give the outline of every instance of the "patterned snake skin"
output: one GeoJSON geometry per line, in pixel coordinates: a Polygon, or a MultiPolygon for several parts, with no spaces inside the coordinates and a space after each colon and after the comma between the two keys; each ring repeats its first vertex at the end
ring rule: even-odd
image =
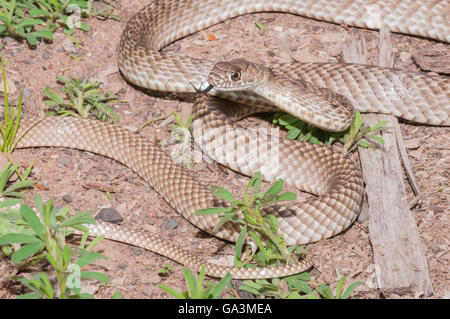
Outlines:
{"type": "MultiPolygon", "coordinates": [[[[360,172],[349,159],[324,147],[263,134],[239,126],[234,121],[257,111],[280,108],[313,123],[322,123],[324,127],[349,118],[348,106],[364,111],[389,113],[409,120],[436,125],[450,125],[449,83],[448,78],[360,65],[321,63],[272,66],[274,76],[286,76],[303,85],[308,92],[316,91],[333,101],[340,100],[338,112],[314,113],[305,102],[305,108],[282,105],[271,99],[271,87],[249,92],[247,96],[240,92],[222,90],[216,85],[209,91],[210,95],[201,95],[194,106],[193,134],[197,144],[213,159],[243,174],[251,175],[259,169],[268,182],[282,177],[287,183],[319,196],[305,202],[267,208],[264,212],[277,215],[280,230],[284,235],[288,244],[302,244],[312,242],[338,234],[350,226],[359,214],[364,190],[360,172]],[[237,102],[233,104],[213,97],[215,95],[237,102]],[[345,97],[326,91],[324,87],[341,94],[345,97]],[[272,155],[278,156],[274,162],[272,155]]],[[[221,64],[158,51],[163,47],[180,38],[219,22],[242,14],[265,11],[288,12],[328,21],[366,28],[377,28],[384,23],[393,31],[413,34],[449,42],[450,29],[447,17],[448,5],[447,1],[383,1],[383,5],[368,0],[316,1],[280,0],[276,1],[254,0],[231,1],[209,0],[197,1],[155,0],[131,19],[123,32],[119,48],[119,67],[125,77],[134,84],[154,90],[178,92],[192,92],[210,87],[210,71],[221,64]]],[[[118,126],[74,118],[50,118],[39,121],[22,122],[22,132],[26,132],[16,147],[56,146],[80,149],[110,157],[132,169],[155,189],[173,208],[194,225],[215,236],[232,241],[237,239],[239,227],[227,224],[217,233],[212,232],[220,219],[215,215],[196,215],[195,210],[225,205],[213,196],[209,190],[172,161],[168,155],[145,139],[118,126]]],[[[235,278],[264,278],[284,276],[306,270],[313,264],[309,259],[284,267],[241,269],[210,264],[157,237],[119,226],[100,223],[89,228],[92,236],[103,235],[107,238],[146,248],[195,269],[206,263],[207,275],[219,277],[230,271],[235,278]]],[[[318,100],[312,96],[299,92],[301,99],[318,100]]],[[[243,75],[247,74],[241,64],[236,63],[243,75]]],[[[280,86],[273,97],[280,98],[280,86]]],[[[339,130],[348,126],[348,122],[340,125],[339,130]]]]}

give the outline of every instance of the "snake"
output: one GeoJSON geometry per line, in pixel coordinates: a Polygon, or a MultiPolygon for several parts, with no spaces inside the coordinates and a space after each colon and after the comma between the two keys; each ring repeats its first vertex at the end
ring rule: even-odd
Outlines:
{"type": "MultiPolygon", "coordinates": [[[[355,110],[391,114],[413,122],[442,126],[450,126],[449,80],[442,76],[365,65],[338,63],[277,63],[269,67],[242,59],[227,61],[212,61],[161,51],[164,47],[181,38],[236,16],[259,12],[283,12],[349,26],[378,29],[384,24],[392,31],[449,42],[448,1],[387,0],[380,3],[368,0],[340,1],[310,0],[301,1],[289,0],[238,0],[232,1],[210,0],[153,0],[129,20],[121,36],[118,52],[119,69],[127,81],[140,87],[154,91],[193,93],[199,95],[193,107],[194,121],[191,128],[195,142],[207,156],[239,173],[250,176],[259,170],[266,181],[280,179],[314,196],[302,203],[290,202],[264,207],[263,214],[272,214],[277,218],[279,230],[288,245],[311,243],[340,234],[355,221],[360,211],[364,194],[364,185],[360,170],[348,157],[327,147],[265,134],[239,124],[239,120],[254,113],[279,110],[290,113],[315,126],[334,131],[344,131],[351,123],[355,110]]],[[[219,215],[198,215],[196,211],[212,207],[228,207],[227,203],[215,196],[207,186],[200,182],[188,171],[173,162],[171,156],[145,138],[118,125],[72,117],[48,117],[41,119],[22,119],[17,148],[41,147],[45,146],[79,149],[112,158],[130,168],[164,198],[167,203],[192,224],[213,236],[232,242],[237,240],[241,228],[238,224],[227,222],[219,231],[215,229],[220,220],[219,215]]],[[[89,226],[89,234],[145,248],[196,270],[204,265],[208,276],[222,277],[229,272],[235,279],[247,279],[280,277],[305,271],[314,264],[309,257],[280,267],[241,268],[214,264],[158,236],[119,225],[99,221],[89,226]]]]}

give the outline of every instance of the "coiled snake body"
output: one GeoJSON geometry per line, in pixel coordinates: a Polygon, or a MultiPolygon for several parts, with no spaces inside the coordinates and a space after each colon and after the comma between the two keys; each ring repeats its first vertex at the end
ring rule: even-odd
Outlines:
{"type": "MultiPolygon", "coordinates": [[[[384,22],[392,31],[408,33],[449,41],[450,29],[445,13],[449,11],[447,1],[384,1],[385,7],[368,1],[305,1],[283,0],[274,1],[256,0],[228,1],[212,0],[154,1],[129,21],[122,35],[119,50],[119,68],[129,81],[142,87],[160,91],[191,92],[208,88],[210,95],[201,95],[194,106],[195,119],[193,132],[195,140],[210,157],[235,170],[250,176],[259,169],[268,182],[282,177],[287,183],[319,196],[302,204],[268,207],[264,213],[274,213],[288,244],[300,244],[312,242],[338,234],[350,226],[359,213],[363,195],[363,182],[359,171],[349,159],[325,147],[257,134],[234,123],[237,119],[262,110],[282,109],[318,126],[337,131],[345,129],[351,121],[353,107],[363,111],[389,113],[409,120],[436,125],[450,126],[449,83],[447,78],[375,67],[347,64],[315,63],[276,65],[269,69],[240,60],[223,63],[215,63],[158,51],[175,40],[219,22],[242,14],[265,11],[289,12],[328,21],[362,27],[377,28],[384,22]],[[275,164],[265,156],[275,149],[279,151],[279,160],[275,164]],[[241,156],[248,149],[258,149],[259,156],[241,156]],[[229,71],[238,83],[230,88],[229,71]],[[218,99],[214,95],[232,100],[234,104],[218,99]],[[223,138],[226,134],[226,144],[234,147],[225,147],[223,138]],[[376,19],[368,15],[374,10],[376,19]],[[266,145],[262,155],[260,145],[266,145]]],[[[232,241],[237,240],[238,228],[228,224],[216,233],[212,232],[220,218],[214,215],[195,215],[196,210],[225,204],[214,197],[207,187],[199,183],[160,149],[143,138],[120,127],[96,121],[49,117],[32,126],[18,143],[17,147],[54,146],[80,149],[110,157],[131,168],[154,188],[178,212],[196,226],[215,236],[232,241]]],[[[155,236],[134,231],[125,227],[100,222],[90,227],[90,235],[103,235],[107,238],[143,247],[197,269],[206,262],[155,236]]],[[[219,277],[230,271],[235,278],[259,278],[283,276],[302,271],[311,266],[310,260],[278,268],[234,268],[207,264],[207,274],[219,277]]],[[[23,129],[31,127],[31,121],[22,123],[23,129]]]]}

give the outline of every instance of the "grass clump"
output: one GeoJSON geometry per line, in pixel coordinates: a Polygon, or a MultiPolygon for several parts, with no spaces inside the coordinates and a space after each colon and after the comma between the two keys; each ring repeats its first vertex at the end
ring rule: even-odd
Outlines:
{"type": "Polygon", "coordinates": [[[323,144],[329,146],[338,140],[344,144],[344,152],[347,153],[354,151],[359,146],[366,148],[376,148],[376,146],[373,142],[384,145],[384,140],[379,136],[373,134],[374,132],[383,130],[389,128],[384,126],[389,122],[385,121],[382,121],[371,127],[363,125],[364,119],[364,115],[357,111],[354,119],[348,130],[341,132],[329,132],[315,127],[297,118],[292,115],[281,112],[276,112],[273,121],[274,124],[279,124],[287,129],[286,139],[295,139],[301,141],[305,141],[319,145],[323,144]]]}
{"type": "Polygon", "coordinates": [[[51,201],[44,205],[40,196],[35,197],[38,214],[34,212],[32,208],[24,204],[20,205],[18,220],[22,228],[17,228],[15,233],[8,233],[0,237],[0,246],[15,245],[15,250],[11,257],[11,261],[17,264],[19,269],[32,262],[41,261],[49,262],[56,274],[56,285],[52,284],[47,273],[43,272],[36,275],[29,280],[23,276],[13,276],[12,280],[18,280],[32,292],[18,296],[19,299],[34,298],[60,299],[73,298],[93,298],[92,294],[82,293],[80,279],[85,278],[92,278],[104,283],[110,282],[105,274],[93,271],[85,271],[81,269],[99,258],[107,259],[106,257],[96,252],[91,251],[102,237],[95,238],[90,245],[86,246],[87,232],[85,225],[95,223],[91,212],[82,212],[70,217],[66,216],[69,210],[67,206],[57,211],[51,201]],[[79,247],[71,247],[66,244],[66,237],[72,233],[74,229],[85,232],[79,247]]]}
{"type": "Polygon", "coordinates": [[[33,46],[37,44],[40,39],[53,40],[54,33],[58,28],[62,28],[65,34],[72,35],[75,29],[79,29],[83,31],[89,31],[91,27],[83,20],[92,16],[104,19],[113,19],[118,20],[121,18],[112,14],[114,7],[108,3],[101,9],[96,12],[93,8],[93,4],[94,0],[13,0],[9,1],[1,0],[0,15],[0,36],[12,36],[17,38],[26,39],[29,44],[33,46]]]}
{"type": "Polygon", "coordinates": [[[64,86],[63,92],[66,94],[60,94],[48,86],[43,89],[45,96],[44,105],[51,109],[46,115],[75,116],[79,116],[83,118],[93,117],[102,121],[111,121],[115,123],[119,122],[120,118],[113,110],[111,103],[118,102],[117,97],[113,94],[109,92],[103,92],[99,90],[100,82],[90,83],[86,79],[82,80],[71,77],[57,76],[58,83],[64,86]]]}
{"type": "Polygon", "coordinates": [[[231,279],[231,274],[228,274],[224,277],[217,283],[213,282],[208,282],[204,284],[204,280],[206,271],[205,267],[203,264],[199,275],[197,280],[192,272],[187,268],[183,268],[184,277],[188,287],[188,291],[178,291],[171,287],[163,285],[158,285],[159,288],[170,294],[178,299],[217,299],[230,281],[231,279]]]}

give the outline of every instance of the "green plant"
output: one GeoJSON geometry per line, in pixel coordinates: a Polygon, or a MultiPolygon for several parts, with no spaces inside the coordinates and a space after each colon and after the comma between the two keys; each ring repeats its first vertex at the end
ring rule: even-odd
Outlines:
{"type": "Polygon", "coordinates": [[[214,229],[217,231],[227,222],[235,222],[243,225],[240,235],[236,243],[236,251],[235,266],[241,267],[247,264],[242,261],[241,250],[248,234],[252,239],[259,249],[258,253],[254,255],[254,259],[263,267],[275,264],[279,261],[291,262],[291,255],[286,245],[283,235],[278,233],[278,221],[274,216],[269,214],[265,216],[262,215],[262,208],[283,201],[293,200],[297,197],[291,191],[280,194],[285,182],[281,179],[277,181],[264,193],[261,189],[261,185],[262,177],[260,172],[256,172],[247,184],[242,200],[235,199],[229,191],[221,187],[211,187],[211,192],[216,196],[229,203],[228,207],[209,208],[197,211],[196,214],[221,214],[222,218],[214,229]],[[264,244],[265,238],[268,239],[264,244]],[[249,193],[251,188],[252,194],[249,193]]]}
{"type": "Polygon", "coordinates": [[[317,290],[323,298],[328,299],[348,299],[353,291],[356,287],[362,284],[361,282],[355,282],[348,286],[346,290],[344,291],[343,291],[345,280],[346,282],[346,276],[342,276],[338,281],[335,294],[334,295],[331,289],[328,285],[322,285],[317,288],[317,290]]]}
{"type": "Polygon", "coordinates": [[[255,21],[255,24],[258,29],[262,31],[263,31],[265,37],[266,36],[268,35],[268,33],[265,27],[261,22],[257,21],[255,21]]]}
{"type": "Polygon", "coordinates": [[[184,277],[188,287],[189,291],[178,291],[171,287],[163,285],[158,285],[159,288],[172,295],[178,299],[217,299],[230,281],[232,277],[229,273],[222,278],[218,283],[210,282],[206,283],[204,288],[203,282],[205,275],[206,270],[204,265],[203,265],[197,280],[190,270],[187,268],[183,268],[184,277]]]}
{"type": "Polygon", "coordinates": [[[21,117],[22,103],[22,91],[21,91],[17,105],[15,108],[10,109],[8,96],[7,79],[3,59],[0,55],[4,87],[4,120],[0,128],[2,139],[0,147],[0,152],[8,154],[12,153],[19,139],[16,139],[16,135],[18,130],[21,117]]]}
{"type": "Polygon", "coordinates": [[[193,167],[191,152],[190,153],[191,149],[190,149],[192,137],[190,130],[190,126],[195,115],[190,115],[184,124],[181,117],[177,112],[172,112],[176,120],[176,124],[170,124],[172,131],[172,137],[179,143],[177,147],[173,147],[171,154],[172,159],[177,163],[181,162],[186,166],[193,167]]]}
{"type": "Polygon", "coordinates": [[[348,299],[355,288],[363,283],[360,282],[354,282],[343,292],[343,288],[346,278],[345,276],[341,277],[338,281],[336,288],[336,293],[334,294],[329,286],[324,284],[321,285],[315,289],[315,285],[311,285],[307,282],[311,281],[308,272],[282,278],[275,278],[270,280],[260,279],[253,281],[244,281],[239,288],[241,290],[247,291],[253,294],[276,298],[301,299],[320,299],[321,297],[325,299],[348,299]]]}
{"type": "Polygon", "coordinates": [[[164,276],[166,276],[170,274],[174,271],[173,265],[169,262],[165,262],[163,266],[158,269],[158,274],[164,276]]]}
{"type": "Polygon", "coordinates": [[[357,112],[355,118],[350,127],[348,131],[341,140],[344,142],[344,147],[348,153],[356,149],[358,145],[367,148],[377,148],[374,144],[370,143],[369,140],[375,141],[384,146],[384,140],[379,136],[370,133],[378,131],[390,128],[383,126],[389,122],[387,121],[381,121],[371,127],[367,126],[363,126],[364,119],[364,115],[357,112]]]}
{"type": "Polygon", "coordinates": [[[87,228],[83,225],[95,223],[91,212],[82,212],[67,218],[69,207],[64,207],[57,212],[50,201],[44,205],[40,197],[36,195],[35,200],[39,216],[28,205],[21,205],[20,212],[22,223],[27,225],[32,232],[22,233],[10,233],[0,237],[0,245],[21,244],[20,248],[12,254],[11,259],[14,263],[21,263],[44,259],[52,266],[56,273],[57,287],[53,287],[46,273],[40,273],[29,279],[22,276],[13,276],[12,279],[20,281],[33,292],[17,297],[22,299],[27,298],[92,298],[91,294],[81,293],[80,278],[90,278],[105,282],[110,281],[107,276],[98,272],[80,270],[85,266],[100,258],[107,259],[104,255],[90,251],[102,237],[98,237],[86,248],[87,228]],[[79,248],[73,249],[65,244],[65,238],[72,232],[71,228],[84,232],[79,248]],[[72,261],[73,257],[77,260],[72,261]]]}
{"type": "Polygon", "coordinates": [[[311,280],[308,272],[298,274],[282,278],[276,278],[268,280],[264,279],[259,279],[252,281],[248,280],[243,282],[239,288],[241,290],[247,291],[255,295],[257,295],[275,298],[293,298],[316,299],[320,298],[314,292],[307,282],[311,280]]]}
{"type": "Polygon", "coordinates": [[[102,92],[97,88],[100,86],[100,82],[91,83],[86,80],[82,80],[82,81],[72,77],[67,78],[63,76],[57,76],[57,81],[65,86],[63,91],[67,94],[64,97],[47,86],[42,90],[46,96],[45,105],[53,110],[47,113],[49,116],[54,114],[64,116],[81,116],[82,118],[86,118],[91,114],[98,119],[105,121],[109,119],[117,123],[120,119],[118,115],[114,113],[112,107],[109,103],[117,102],[115,94],[102,92]]]}
{"type": "Polygon", "coordinates": [[[284,127],[288,130],[285,138],[292,139],[296,139],[300,141],[307,141],[314,144],[324,144],[329,147],[334,142],[338,140],[344,143],[344,148],[346,152],[354,151],[358,145],[365,147],[376,147],[365,139],[369,139],[374,140],[380,144],[384,144],[384,140],[380,137],[369,133],[389,128],[384,126],[388,121],[381,121],[372,127],[363,126],[364,116],[358,110],[351,125],[346,131],[340,132],[330,132],[320,129],[300,120],[292,115],[281,112],[276,112],[272,123],[277,123],[284,127]]]}
{"type": "Polygon", "coordinates": [[[38,40],[42,38],[52,40],[54,32],[61,26],[67,35],[71,35],[76,28],[85,31],[89,31],[89,25],[81,19],[93,16],[103,19],[111,18],[117,20],[121,18],[112,14],[113,7],[109,4],[96,12],[92,9],[92,5],[95,0],[31,0],[9,1],[1,0],[0,19],[3,23],[0,27],[0,36],[8,35],[26,39],[30,45],[36,45],[38,40]]]}
{"type": "Polygon", "coordinates": [[[18,169],[20,164],[9,162],[4,165],[4,166],[0,172],[0,197],[6,197],[25,198],[24,193],[18,190],[23,190],[28,188],[34,185],[34,181],[28,180],[32,167],[32,162],[21,175],[18,169]],[[7,184],[11,178],[11,176],[16,173],[19,178],[19,182],[12,185],[7,184]]]}
{"type": "MultiPolygon", "coordinates": [[[[33,235],[34,233],[27,223],[22,220],[19,209],[16,208],[21,203],[21,199],[15,198],[11,198],[9,199],[4,199],[0,201],[0,237],[9,233],[21,233],[27,235],[33,235]]],[[[7,257],[20,248],[20,244],[12,244],[10,245],[2,245],[2,251],[7,257]]]]}
{"type": "Polygon", "coordinates": [[[53,35],[51,31],[47,30],[37,30],[35,26],[44,24],[44,20],[35,18],[31,15],[27,15],[20,5],[16,5],[16,1],[14,0],[8,2],[3,0],[1,2],[2,7],[0,10],[0,21],[4,23],[0,27],[0,36],[10,35],[15,37],[27,39],[30,45],[36,45],[38,37],[39,38],[53,39],[53,35]]]}

